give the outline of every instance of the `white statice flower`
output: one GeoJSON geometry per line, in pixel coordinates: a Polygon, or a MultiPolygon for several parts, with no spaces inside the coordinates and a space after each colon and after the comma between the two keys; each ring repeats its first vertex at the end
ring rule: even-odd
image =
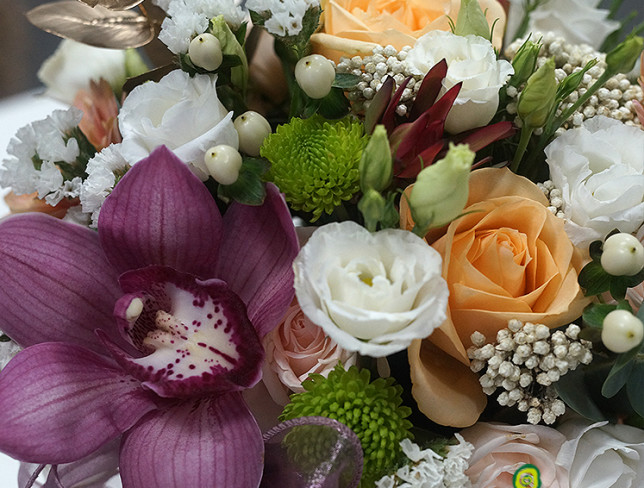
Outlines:
{"type": "Polygon", "coordinates": [[[130,166],[120,152],[121,144],[111,144],[89,160],[86,169],[87,177],[82,185],[80,193],[80,200],[83,212],[91,215],[91,226],[96,228],[101,206],[114,187],[117,181],[117,177],[121,176],[128,170],[130,166]]]}
{"type": "MultiPolygon", "coordinates": [[[[620,22],[608,19],[609,10],[597,8],[602,0],[543,0],[531,14],[526,32],[551,32],[566,39],[570,44],[587,44],[595,49],[599,48],[609,34],[619,28],[620,22]]],[[[506,34],[507,41],[513,41],[524,16],[524,8],[525,0],[510,0],[510,4],[506,34]]]]}
{"type": "Polygon", "coordinates": [[[104,79],[115,89],[120,89],[126,80],[126,50],[100,48],[66,39],[61,41],[57,49],[42,65],[38,72],[38,79],[47,87],[46,94],[72,105],[77,92],[82,89],[89,89],[90,80],[104,79]]]}
{"type": "Polygon", "coordinates": [[[233,124],[232,115],[218,99],[216,88],[217,75],[196,75],[192,77],[182,70],[174,70],[158,82],[147,82],[135,88],[125,100],[119,113],[119,128],[123,138],[120,151],[124,159],[131,165],[146,157],[158,146],[165,145],[170,149],[182,160],[190,165],[192,170],[201,178],[206,180],[208,173],[204,160],[205,151],[216,145],[223,144],[238,148],[238,135],[233,124]]]}
{"type": "Polygon", "coordinates": [[[445,320],[448,292],[445,280],[441,277],[442,257],[422,239],[407,231],[390,229],[372,233],[356,223],[348,221],[325,225],[316,230],[295,259],[294,263],[296,296],[303,312],[343,349],[374,357],[381,357],[406,349],[413,340],[426,337],[445,320]]]}
{"type": "Polygon", "coordinates": [[[422,450],[418,445],[407,439],[399,442],[403,452],[410,462],[400,468],[393,474],[382,478],[375,483],[376,488],[471,488],[471,483],[465,472],[469,465],[469,460],[474,449],[472,445],[464,440],[460,435],[455,434],[459,444],[447,447],[448,452],[445,459],[431,449],[422,450]]]}
{"type": "Polygon", "coordinates": [[[644,221],[644,131],[603,116],[597,116],[584,122],[581,127],[565,131],[545,149],[551,180],[562,193],[563,211],[566,221],[566,231],[574,244],[579,246],[588,244],[594,240],[602,239],[614,229],[628,233],[636,232],[644,221]]]}
{"type": "Polygon", "coordinates": [[[159,39],[175,54],[183,54],[187,53],[190,42],[195,37],[207,31],[210,19],[222,15],[227,23],[235,29],[239,27],[245,18],[244,11],[234,0],[172,0],[164,2],[160,5],[168,15],[162,24],[159,39]]]}
{"type": "Polygon", "coordinates": [[[446,120],[445,127],[448,132],[455,134],[474,128],[487,125],[495,115],[499,104],[499,91],[506,83],[514,71],[512,66],[507,60],[498,60],[491,42],[481,37],[472,35],[462,36],[442,31],[432,31],[419,38],[407,55],[404,61],[409,71],[415,75],[424,75],[444,58],[448,66],[447,74],[442,83],[441,96],[455,85],[462,82],[462,87],[446,120]]]}
{"type": "Polygon", "coordinates": [[[262,14],[270,14],[264,25],[269,33],[282,37],[287,36],[291,36],[299,34],[302,28],[302,23],[305,13],[310,8],[319,7],[319,0],[250,0],[245,3],[247,9],[262,14]]]}
{"type": "Polygon", "coordinates": [[[8,145],[7,152],[9,157],[3,160],[0,170],[0,187],[10,187],[17,195],[38,192],[38,197],[53,206],[57,204],[64,198],[75,198],[79,196],[81,181],[81,177],[74,177],[70,180],[65,180],[57,165],[63,163],[74,165],[80,155],[79,142],[69,134],[77,127],[82,117],[82,112],[74,106],[66,110],[56,110],[47,118],[32,123],[19,129],[8,145]]]}

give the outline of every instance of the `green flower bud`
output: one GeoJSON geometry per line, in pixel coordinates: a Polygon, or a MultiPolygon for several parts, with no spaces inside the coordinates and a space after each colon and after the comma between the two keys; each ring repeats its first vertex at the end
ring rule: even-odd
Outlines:
{"type": "Polygon", "coordinates": [[[484,13],[479,4],[478,0],[461,0],[461,5],[453,32],[459,36],[476,35],[491,41],[491,31],[484,13]]]}
{"type": "Polygon", "coordinates": [[[525,83],[534,72],[537,59],[541,46],[540,42],[533,42],[528,39],[522,44],[511,63],[514,69],[514,74],[509,81],[509,85],[517,87],[525,83]]]}
{"type": "Polygon", "coordinates": [[[359,166],[360,178],[360,185],[363,193],[370,189],[374,189],[379,192],[387,188],[391,183],[393,175],[393,167],[391,153],[386,128],[382,125],[377,125],[367,145],[362,154],[359,166]]]}
{"type": "Polygon", "coordinates": [[[553,57],[544,63],[537,71],[530,76],[524,89],[521,93],[517,107],[517,113],[526,126],[534,128],[542,127],[546,122],[550,113],[554,108],[556,99],[557,85],[555,74],[555,63],[553,57]]]}
{"type": "Polygon", "coordinates": [[[606,55],[607,71],[611,73],[626,73],[632,70],[637,60],[641,54],[644,46],[644,39],[639,36],[630,36],[606,55]]]}
{"type": "Polygon", "coordinates": [[[136,49],[127,49],[125,53],[125,59],[126,77],[130,78],[138,76],[150,70],[136,49]]]}
{"type": "Polygon", "coordinates": [[[210,33],[217,37],[221,45],[221,50],[224,55],[231,55],[239,57],[242,64],[231,69],[231,81],[237,86],[244,90],[246,89],[248,77],[248,63],[244,48],[240,44],[223,17],[223,14],[213,18],[210,21],[211,26],[210,33]]]}
{"type": "Polygon", "coordinates": [[[363,215],[365,223],[365,227],[372,232],[376,231],[378,222],[384,218],[386,201],[382,195],[376,190],[371,188],[364,193],[358,204],[358,208],[363,215]]]}
{"type": "Polygon", "coordinates": [[[429,227],[439,227],[448,223],[460,215],[467,202],[469,191],[469,177],[475,154],[466,144],[455,145],[451,143],[446,157],[422,170],[418,175],[408,200],[412,218],[420,232],[414,232],[424,235],[429,227]]]}

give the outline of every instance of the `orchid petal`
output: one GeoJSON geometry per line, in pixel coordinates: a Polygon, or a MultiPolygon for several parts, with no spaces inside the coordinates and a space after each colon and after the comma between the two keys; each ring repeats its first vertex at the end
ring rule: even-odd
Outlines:
{"type": "Polygon", "coordinates": [[[303,488],[355,488],[359,485],[362,473],[363,461],[362,447],[359,439],[355,433],[345,425],[335,420],[324,417],[301,417],[283,422],[264,434],[265,448],[265,464],[261,488],[272,488],[276,486],[295,486],[303,488]]]}
{"type": "Polygon", "coordinates": [[[140,386],[139,382],[117,369],[103,357],[77,345],[61,343],[44,343],[27,348],[10,361],[0,374],[0,450],[19,460],[38,463],[57,464],[73,462],[90,454],[131,427],[146,413],[156,408],[149,395],[140,386]]]}
{"type": "Polygon", "coordinates": [[[263,442],[258,426],[239,393],[231,393],[215,398],[185,402],[168,410],[155,412],[148,416],[125,436],[121,451],[120,467],[124,486],[131,488],[163,487],[168,488],[202,487],[257,488],[262,474],[263,442]]]}
{"type": "Polygon", "coordinates": [[[78,344],[100,353],[104,352],[92,332],[99,327],[114,340],[122,343],[114,325],[112,314],[114,303],[120,295],[116,273],[105,259],[95,232],[80,226],[64,222],[40,213],[11,217],[0,222],[0,308],[2,312],[0,328],[23,348],[42,342],[60,341],[78,344]]]}
{"type": "Polygon", "coordinates": [[[276,186],[269,184],[263,206],[255,207],[233,204],[224,216],[224,234],[216,276],[224,280],[242,299],[246,304],[249,317],[261,338],[278,324],[291,302],[294,294],[292,263],[299,250],[297,236],[287,207],[276,186]]]}
{"type": "Polygon", "coordinates": [[[119,325],[132,339],[133,344],[146,356],[132,359],[106,342],[107,347],[123,368],[161,397],[193,397],[244,389],[255,385],[260,379],[264,352],[256,332],[247,316],[244,303],[223,281],[215,279],[201,281],[190,275],[177,272],[171,268],[151,266],[147,268],[126,273],[119,279],[125,294],[115,307],[115,314],[119,325]],[[127,312],[133,305],[138,312],[132,316],[127,312]]]}
{"type": "Polygon", "coordinates": [[[164,265],[207,278],[216,261],[221,227],[221,217],[214,200],[202,182],[166,147],[161,146],[129,170],[105,201],[100,213],[98,225],[100,239],[108,259],[120,272],[152,265],[164,265]]]}

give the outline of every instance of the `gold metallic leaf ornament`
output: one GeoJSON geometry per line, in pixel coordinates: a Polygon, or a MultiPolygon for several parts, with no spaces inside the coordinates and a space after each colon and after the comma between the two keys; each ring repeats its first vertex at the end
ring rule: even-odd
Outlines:
{"type": "Polygon", "coordinates": [[[143,2],[143,0],[80,0],[84,3],[91,7],[94,7],[98,5],[107,8],[111,10],[126,10],[130,9],[143,2]]]}
{"type": "Polygon", "coordinates": [[[30,10],[27,14],[28,20],[37,27],[58,36],[97,47],[120,49],[134,48],[142,46],[153,40],[155,33],[152,22],[138,12],[126,11],[116,11],[105,8],[98,5],[92,8],[85,4],[74,0],[63,0],[42,5],[30,10]]]}

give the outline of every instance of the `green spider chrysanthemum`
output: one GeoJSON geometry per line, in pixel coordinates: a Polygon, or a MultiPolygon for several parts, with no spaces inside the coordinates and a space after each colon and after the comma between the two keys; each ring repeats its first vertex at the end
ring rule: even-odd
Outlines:
{"type": "Polygon", "coordinates": [[[281,126],[263,142],[260,155],[270,160],[271,168],[266,175],[266,179],[275,183],[285,195],[287,201],[293,209],[313,213],[313,221],[318,219],[323,212],[329,214],[344,201],[349,200],[359,189],[359,161],[367,140],[362,123],[349,117],[336,121],[329,121],[317,115],[306,119],[294,118],[287,124],[281,126]]]}
{"type": "Polygon", "coordinates": [[[339,364],[326,378],[319,374],[312,374],[302,384],[305,392],[292,395],[290,403],[286,405],[280,419],[282,421],[304,416],[322,416],[334,419],[346,425],[355,432],[361,443],[364,455],[364,466],[361,486],[366,486],[378,479],[395,465],[400,452],[400,440],[413,437],[409,431],[412,425],[407,418],[411,413],[411,408],[401,405],[402,401],[401,397],[402,387],[396,384],[393,378],[378,378],[370,384],[370,373],[367,369],[359,370],[354,366],[345,371],[339,364]]]}

